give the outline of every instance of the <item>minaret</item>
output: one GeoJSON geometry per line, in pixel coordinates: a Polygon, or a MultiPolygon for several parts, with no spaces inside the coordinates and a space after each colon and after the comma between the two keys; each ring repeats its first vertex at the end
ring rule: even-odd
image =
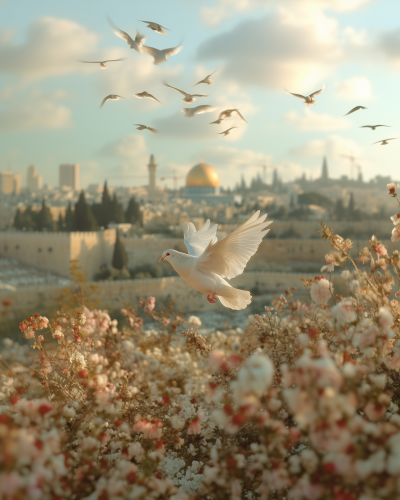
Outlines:
{"type": "Polygon", "coordinates": [[[149,202],[150,201],[155,201],[156,199],[156,177],[157,165],[155,162],[154,155],[150,155],[150,161],[148,165],[149,175],[148,197],[149,202]]]}
{"type": "Polygon", "coordinates": [[[326,157],[324,157],[323,160],[323,162],[321,174],[321,179],[322,181],[326,181],[329,179],[328,174],[328,169],[326,157]]]}

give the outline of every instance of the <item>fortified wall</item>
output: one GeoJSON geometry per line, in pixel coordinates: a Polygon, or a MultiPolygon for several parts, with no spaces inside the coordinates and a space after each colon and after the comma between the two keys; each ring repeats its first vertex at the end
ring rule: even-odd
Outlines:
{"type": "Polygon", "coordinates": [[[116,233],[114,229],[97,232],[32,232],[14,231],[0,232],[0,256],[18,260],[22,262],[64,277],[69,278],[70,259],[78,259],[83,272],[89,279],[93,278],[94,274],[103,263],[111,264],[116,237],[116,233]]]}
{"type": "MultiPolygon", "coordinates": [[[[96,307],[110,309],[122,308],[124,304],[136,307],[140,299],[153,296],[159,301],[165,302],[170,299],[174,300],[176,309],[185,311],[185,313],[192,311],[212,311],[224,307],[218,302],[214,304],[209,304],[205,295],[195,290],[180,277],[166,277],[155,279],[111,281],[95,283],[99,292],[91,295],[90,300],[97,299],[100,304],[96,307]]],[[[39,312],[54,310],[58,307],[61,294],[65,287],[60,286],[42,286],[38,288],[32,285],[20,287],[14,292],[0,290],[0,304],[4,299],[12,303],[7,309],[14,319],[21,321],[19,314],[23,312],[30,315],[39,312]]],[[[253,296],[253,303],[259,301],[261,309],[265,303],[267,294],[275,295],[283,293],[286,288],[295,286],[300,293],[307,294],[308,290],[303,288],[300,279],[306,275],[298,273],[271,273],[249,272],[241,275],[230,281],[233,287],[249,290],[253,296]]]]}

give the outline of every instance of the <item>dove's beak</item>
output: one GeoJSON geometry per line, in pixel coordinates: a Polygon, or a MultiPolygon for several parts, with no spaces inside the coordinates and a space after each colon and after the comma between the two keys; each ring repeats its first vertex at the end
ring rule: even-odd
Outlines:
{"type": "Polygon", "coordinates": [[[164,261],[164,259],[162,256],[159,260],[159,263],[163,261],[164,261]]]}

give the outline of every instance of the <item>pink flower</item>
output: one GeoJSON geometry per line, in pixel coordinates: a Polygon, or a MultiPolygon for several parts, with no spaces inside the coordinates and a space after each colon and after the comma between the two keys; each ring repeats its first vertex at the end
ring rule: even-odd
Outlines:
{"type": "Polygon", "coordinates": [[[38,336],[38,340],[41,342],[45,341],[44,340],[44,336],[43,335],[39,335],[41,336],[38,336]]]}
{"type": "Polygon", "coordinates": [[[386,253],[388,253],[386,248],[383,244],[379,243],[381,244],[376,245],[373,249],[376,253],[383,256],[388,254],[386,253]]]}
{"type": "Polygon", "coordinates": [[[47,328],[49,321],[49,319],[45,317],[40,316],[39,318],[38,327],[40,329],[47,328]]]}
{"type": "Polygon", "coordinates": [[[149,313],[154,310],[155,306],[155,298],[153,297],[148,297],[146,301],[146,306],[145,304],[144,311],[147,313],[149,313]]]}
{"type": "Polygon", "coordinates": [[[321,279],[317,283],[313,283],[310,289],[311,298],[316,304],[320,305],[326,303],[333,294],[333,289],[332,285],[329,281],[325,279],[321,279]]]}
{"type": "Polygon", "coordinates": [[[376,340],[380,333],[378,329],[375,325],[374,325],[364,331],[360,337],[359,345],[361,349],[363,349],[367,347],[370,347],[375,345],[376,340]]]}
{"type": "Polygon", "coordinates": [[[345,324],[354,322],[357,318],[357,314],[356,314],[354,305],[349,301],[345,299],[340,303],[336,305],[331,308],[331,315],[337,322],[340,326],[344,326],[345,324]]]}
{"type": "Polygon", "coordinates": [[[162,427],[163,425],[161,420],[159,419],[153,421],[147,422],[149,421],[143,419],[138,421],[134,426],[133,429],[136,432],[143,432],[144,438],[151,439],[160,439],[162,432],[162,427]]]}
{"type": "Polygon", "coordinates": [[[219,370],[224,360],[225,356],[224,352],[220,350],[213,350],[210,355],[209,360],[211,371],[214,373],[219,370]]]}
{"type": "Polygon", "coordinates": [[[390,218],[395,226],[396,226],[400,224],[400,213],[399,213],[395,215],[390,217],[390,218]]]}
{"type": "Polygon", "coordinates": [[[367,417],[371,420],[375,421],[379,420],[385,415],[387,411],[386,407],[378,404],[374,404],[372,401],[368,402],[364,409],[364,411],[367,417]]]}
{"type": "Polygon", "coordinates": [[[206,418],[204,413],[200,412],[191,422],[188,428],[187,433],[189,435],[200,434],[201,432],[201,424],[205,419],[206,418]]]}
{"type": "Polygon", "coordinates": [[[25,332],[24,334],[24,338],[28,339],[33,338],[35,334],[34,335],[34,331],[30,326],[25,332]]]}
{"type": "Polygon", "coordinates": [[[389,194],[394,194],[396,190],[396,186],[394,182],[387,184],[387,187],[389,191],[389,194]]]}
{"type": "Polygon", "coordinates": [[[392,315],[388,310],[384,308],[380,308],[378,316],[378,320],[383,329],[386,330],[393,325],[393,319],[392,315]]]}

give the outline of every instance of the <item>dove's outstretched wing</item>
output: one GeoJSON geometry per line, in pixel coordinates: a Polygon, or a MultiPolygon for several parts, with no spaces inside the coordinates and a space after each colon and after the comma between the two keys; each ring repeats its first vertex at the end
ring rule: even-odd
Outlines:
{"type": "Polygon", "coordinates": [[[321,89],[314,92],[310,94],[310,98],[312,98],[321,93],[326,89],[326,84],[324,84],[324,85],[321,89]]]}
{"type": "Polygon", "coordinates": [[[197,268],[205,274],[214,273],[222,277],[230,279],[242,273],[249,260],[255,253],[264,236],[268,233],[269,229],[265,229],[272,221],[264,222],[268,214],[259,217],[261,211],[257,211],[252,217],[230,235],[216,243],[211,241],[197,262],[197,268]]]}
{"type": "Polygon", "coordinates": [[[184,222],[184,242],[189,254],[195,257],[199,257],[204,251],[211,241],[216,241],[217,224],[216,224],[210,228],[210,221],[208,218],[203,227],[197,232],[193,222],[184,222]]]}

